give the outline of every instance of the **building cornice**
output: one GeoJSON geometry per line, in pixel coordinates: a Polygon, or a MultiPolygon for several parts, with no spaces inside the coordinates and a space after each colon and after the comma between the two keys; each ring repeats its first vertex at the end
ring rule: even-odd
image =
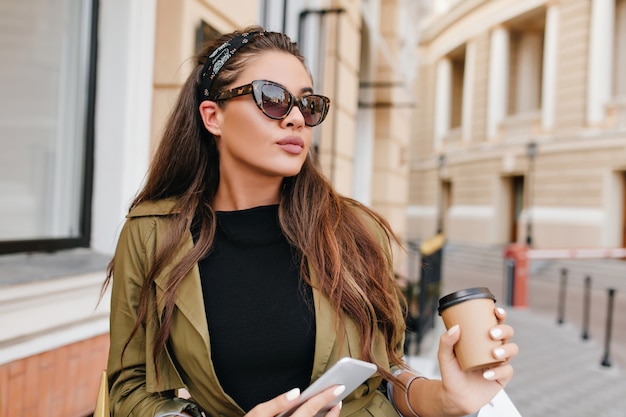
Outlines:
{"type": "Polygon", "coordinates": [[[425,20],[420,36],[419,45],[434,52],[437,57],[447,53],[467,40],[488,29],[503,24],[516,17],[540,7],[546,7],[550,0],[526,0],[522,1],[516,0],[465,0],[455,4],[447,13],[431,16],[425,20]]]}
{"type": "Polygon", "coordinates": [[[489,1],[490,0],[468,0],[457,2],[447,13],[440,15],[432,15],[427,18],[420,37],[420,44],[428,44],[448,28],[465,16],[489,1]]]}
{"type": "MultiPolygon", "coordinates": [[[[539,158],[544,154],[549,154],[620,148],[626,158],[626,144],[624,140],[626,131],[605,132],[589,130],[575,135],[539,136],[535,138],[538,148],[537,154],[539,158]]],[[[519,157],[526,158],[527,146],[528,142],[481,142],[456,150],[445,152],[446,164],[452,166],[457,164],[476,163],[507,157],[519,157]]],[[[425,171],[437,169],[439,155],[433,154],[431,157],[411,162],[411,171],[425,171]]],[[[626,163],[619,168],[626,168],[626,163]]]]}

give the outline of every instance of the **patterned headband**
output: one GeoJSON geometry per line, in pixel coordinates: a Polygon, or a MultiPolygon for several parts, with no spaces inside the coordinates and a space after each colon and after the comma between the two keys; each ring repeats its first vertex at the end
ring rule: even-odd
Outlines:
{"type": "Polygon", "coordinates": [[[258,31],[243,33],[226,42],[221,45],[210,54],[205,63],[202,72],[199,89],[200,102],[201,101],[209,99],[214,78],[223,66],[240,48],[248,43],[256,36],[262,33],[258,31]]]}

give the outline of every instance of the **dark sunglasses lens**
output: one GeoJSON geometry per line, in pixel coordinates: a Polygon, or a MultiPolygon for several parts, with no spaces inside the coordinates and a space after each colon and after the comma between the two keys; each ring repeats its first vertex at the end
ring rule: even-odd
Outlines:
{"type": "Polygon", "coordinates": [[[270,84],[264,84],[261,90],[261,96],[262,109],[265,114],[271,118],[276,119],[280,119],[287,115],[291,106],[291,98],[288,92],[283,89],[282,87],[270,84]]]}
{"type": "Polygon", "coordinates": [[[300,106],[299,106],[305,120],[305,123],[310,126],[314,126],[318,124],[322,121],[325,114],[326,103],[322,97],[315,95],[301,97],[300,106]]]}

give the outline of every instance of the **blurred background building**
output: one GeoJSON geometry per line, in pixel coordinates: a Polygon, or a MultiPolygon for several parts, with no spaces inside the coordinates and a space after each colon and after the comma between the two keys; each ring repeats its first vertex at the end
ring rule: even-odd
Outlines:
{"type": "Polygon", "coordinates": [[[313,133],[323,169],[340,192],[354,197],[383,213],[405,239],[411,124],[415,103],[412,91],[417,56],[415,27],[420,11],[419,3],[411,0],[232,0],[3,0],[0,10],[0,192],[0,415],[84,417],[93,411],[100,371],[105,368],[108,345],[108,297],[97,303],[105,271],[130,202],[140,186],[167,115],[202,43],[224,32],[258,23],[271,30],[286,32],[300,43],[314,77],[315,89],[333,100],[328,120],[313,133]]]}
{"type": "MultiPolygon", "coordinates": [[[[626,234],[626,0],[48,0],[2,0],[0,10],[0,248],[0,415],[82,417],[92,413],[100,372],[105,367],[108,344],[108,297],[98,303],[105,271],[130,202],[140,186],[167,115],[202,43],[224,32],[252,24],[287,33],[300,44],[314,77],[315,88],[333,101],[328,120],[313,132],[322,169],[340,192],[360,200],[385,215],[402,239],[420,243],[441,231],[450,242],[501,247],[512,242],[527,243],[536,248],[571,247],[623,247],[626,234]]],[[[399,255],[396,266],[399,276],[407,275],[408,261],[399,255]]]]}
{"type": "Polygon", "coordinates": [[[412,238],[423,239],[442,229],[449,241],[491,245],[524,242],[535,248],[572,248],[623,247],[626,239],[626,173],[626,0],[433,0],[419,31],[419,70],[413,93],[419,102],[411,131],[412,135],[409,220],[408,233],[412,238]]]}

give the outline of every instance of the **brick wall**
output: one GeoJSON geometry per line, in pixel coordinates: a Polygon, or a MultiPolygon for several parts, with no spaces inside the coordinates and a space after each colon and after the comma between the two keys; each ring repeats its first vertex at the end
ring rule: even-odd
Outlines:
{"type": "Polygon", "coordinates": [[[0,366],[0,417],[85,417],[93,412],[102,370],[106,368],[106,363],[109,344],[108,333],[96,337],[6,364],[0,366]]]}

